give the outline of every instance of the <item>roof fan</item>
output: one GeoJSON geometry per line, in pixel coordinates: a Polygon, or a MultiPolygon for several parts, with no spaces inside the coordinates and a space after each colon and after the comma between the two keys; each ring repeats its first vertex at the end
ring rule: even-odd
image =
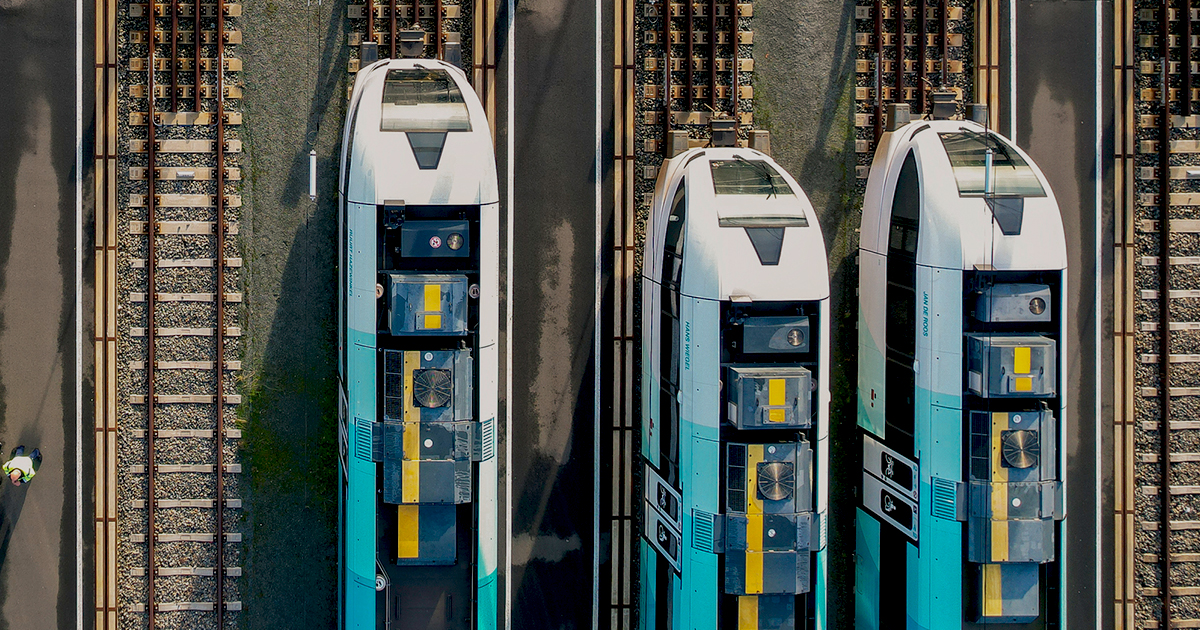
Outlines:
{"type": "Polygon", "coordinates": [[[1011,468],[1023,469],[1037,466],[1040,452],[1039,437],[1037,431],[1025,430],[1015,430],[1013,431],[1004,431],[1001,436],[1001,454],[1006,465],[1011,468]]]}
{"type": "Polygon", "coordinates": [[[423,370],[414,370],[413,377],[414,401],[419,407],[428,408],[438,408],[447,406],[452,400],[453,383],[450,371],[442,369],[427,369],[423,370]]]}
{"type": "Polygon", "coordinates": [[[762,462],[757,465],[757,482],[759,493],[765,499],[775,501],[787,500],[792,497],[795,487],[795,475],[794,464],[789,462],[762,462]]]}

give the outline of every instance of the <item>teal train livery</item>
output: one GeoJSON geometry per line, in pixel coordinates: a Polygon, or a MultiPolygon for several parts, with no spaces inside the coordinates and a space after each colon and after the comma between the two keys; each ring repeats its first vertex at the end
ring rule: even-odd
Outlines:
{"type": "MultiPolygon", "coordinates": [[[[1064,550],[1062,542],[1065,482],[1065,393],[1066,246],[1059,208],[1044,175],[1023,151],[974,120],[909,120],[906,106],[891,106],[869,175],[863,210],[859,256],[858,445],[861,461],[856,518],[855,620],[857,630],[940,630],[1062,627],[1064,550]]],[[[972,117],[987,120],[983,106],[971,106],[972,117]]]]}
{"type": "Polygon", "coordinates": [[[339,629],[492,629],[497,627],[497,470],[495,424],[497,402],[498,194],[491,133],[483,110],[464,73],[450,64],[428,59],[395,59],[373,63],[357,72],[344,134],[340,176],[339,339],[340,411],[339,629]]]}
{"type": "Polygon", "coordinates": [[[748,148],[714,147],[688,150],[666,161],[660,171],[646,233],[642,283],[641,463],[644,489],[641,518],[639,627],[645,630],[698,630],[823,629],[827,628],[829,360],[829,281],[824,241],[812,206],[800,186],[766,154],[748,148]]]}

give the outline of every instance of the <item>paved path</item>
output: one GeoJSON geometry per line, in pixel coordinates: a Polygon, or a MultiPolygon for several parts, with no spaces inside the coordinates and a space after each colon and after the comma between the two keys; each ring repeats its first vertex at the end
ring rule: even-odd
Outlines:
{"type": "Polygon", "coordinates": [[[74,178],[76,130],[75,5],[67,0],[0,0],[0,119],[0,437],[4,458],[19,443],[41,448],[45,460],[32,484],[18,488],[6,483],[0,491],[0,627],[14,630],[76,627],[76,570],[81,560],[76,542],[75,393],[76,380],[75,269],[76,202],[74,178]]]}
{"type": "MultiPolygon", "coordinates": [[[[534,0],[517,2],[515,30],[514,166],[513,247],[512,397],[511,404],[512,628],[592,628],[592,600],[596,577],[593,565],[596,461],[593,454],[596,407],[594,372],[600,358],[595,354],[596,278],[595,117],[595,2],[563,0],[534,0]]],[[[601,80],[612,82],[610,69],[601,80]]]]}
{"type": "MultiPolygon", "coordinates": [[[[1016,140],[1038,163],[1051,184],[1062,211],[1068,246],[1068,311],[1076,315],[1067,322],[1068,368],[1065,386],[1069,396],[1066,434],[1068,491],[1065,551],[1067,562],[1067,625],[1072,628],[1112,627],[1112,451],[1112,400],[1113,350],[1111,346],[1112,256],[1100,265],[1096,245],[1096,215],[1102,212],[1100,252],[1112,252],[1111,201],[1096,205],[1096,99],[1103,104],[1101,124],[1111,122],[1111,73],[1105,70],[1096,84],[1096,1],[1049,2],[1024,0],[1016,3],[1016,140]],[[1097,285],[1103,291],[1099,321],[1095,309],[1097,285]],[[1102,326],[1101,354],[1097,355],[1096,326],[1102,326]],[[1097,599],[1101,587],[1105,597],[1097,599]]],[[[1111,24],[1102,22],[1104,68],[1111,68],[1111,24]]],[[[1111,149],[1102,158],[1101,169],[1111,169],[1111,149]]],[[[1008,132],[1007,108],[1001,107],[1003,129],[1008,132]]],[[[1101,9],[1111,14],[1111,5],[1104,3],[1101,9]]]]}

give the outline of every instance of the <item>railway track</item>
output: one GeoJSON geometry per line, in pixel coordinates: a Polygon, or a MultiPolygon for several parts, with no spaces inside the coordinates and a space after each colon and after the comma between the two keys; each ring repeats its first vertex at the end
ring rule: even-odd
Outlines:
{"type": "MultiPolygon", "coordinates": [[[[422,56],[443,59],[448,52],[458,65],[462,65],[461,23],[470,19],[468,3],[446,2],[442,0],[426,3],[416,0],[367,0],[362,4],[347,5],[347,17],[354,21],[348,42],[353,49],[364,43],[374,42],[378,47],[378,58],[394,58],[403,56],[404,44],[418,42],[425,46],[422,56]]],[[[349,62],[350,72],[357,72],[362,59],[352,58],[349,62]]]]}
{"type": "Polygon", "coordinates": [[[1197,109],[1197,74],[1195,22],[1200,17],[1190,0],[1151,2],[1128,0],[1116,4],[1117,113],[1121,129],[1116,146],[1118,303],[1116,307],[1117,398],[1116,402],[1117,552],[1117,623],[1120,628],[1200,628],[1200,424],[1194,420],[1200,405],[1200,315],[1196,308],[1200,290],[1200,195],[1200,118],[1197,109]]]}
{"type": "MultiPolygon", "coordinates": [[[[347,41],[351,48],[348,70],[353,75],[361,67],[379,58],[393,58],[408,56],[443,59],[463,69],[471,79],[490,120],[495,121],[496,94],[495,89],[497,8],[494,0],[366,0],[360,4],[348,4],[347,11],[350,29],[347,41]],[[373,48],[364,48],[363,44],[374,44],[373,48]]],[[[492,124],[494,142],[496,127],[492,124]]],[[[348,91],[354,86],[350,81],[348,91]]]]}
{"type": "Polygon", "coordinates": [[[615,630],[633,627],[634,619],[639,532],[637,528],[634,471],[639,436],[634,385],[638,353],[634,340],[635,298],[637,271],[635,229],[639,215],[637,190],[648,185],[636,173],[639,149],[636,142],[638,69],[637,62],[639,45],[635,38],[639,0],[614,1],[613,112],[614,151],[613,156],[613,235],[612,239],[613,309],[609,323],[602,327],[602,335],[609,333],[613,346],[612,363],[598,366],[602,373],[612,375],[604,391],[611,392],[610,413],[606,424],[601,426],[601,457],[596,466],[603,466],[600,513],[602,534],[607,535],[611,547],[610,560],[601,565],[599,625],[615,630]]]}
{"type": "Polygon", "coordinates": [[[710,144],[714,128],[744,145],[750,143],[753,120],[752,2],[709,0],[685,3],[662,0],[619,0],[614,3],[613,99],[614,111],[613,191],[614,203],[612,250],[614,308],[605,331],[610,331],[614,363],[600,367],[610,375],[611,411],[601,436],[602,485],[601,530],[610,544],[609,561],[601,565],[601,624],[614,630],[633,627],[637,609],[641,472],[636,463],[640,450],[639,407],[635,375],[641,367],[636,308],[639,290],[641,224],[649,207],[657,174],[665,156],[682,149],[710,144]]]}
{"type": "Polygon", "coordinates": [[[234,612],[241,609],[235,577],[240,575],[236,508],[237,440],[241,435],[232,422],[240,398],[236,393],[238,314],[236,235],[241,202],[234,189],[240,179],[237,100],[242,95],[236,79],[241,63],[229,53],[242,37],[231,21],[242,14],[239,3],[169,2],[127,5],[122,13],[113,1],[98,0],[98,96],[97,155],[97,324],[96,628],[222,628],[235,625],[234,612]],[[117,46],[119,32],[127,33],[124,47],[117,46]],[[123,65],[128,71],[122,79],[115,71],[123,65]]]}
{"type": "Polygon", "coordinates": [[[975,101],[988,103],[993,128],[998,107],[999,33],[999,12],[997,0],[980,0],[977,4],[956,0],[861,0],[855,8],[856,27],[855,44],[857,52],[856,65],[855,114],[857,166],[856,173],[862,187],[865,183],[876,143],[883,131],[885,107],[890,103],[908,103],[914,116],[931,113],[936,102],[944,103],[941,107],[956,107],[936,92],[945,92],[960,105],[969,97],[975,101]],[[977,72],[973,82],[968,69],[975,63],[977,72]],[[976,45],[974,52],[967,48],[973,40],[976,45]],[[973,16],[978,22],[978,30],[973,30],[973,16]],[[972,91],[973,85],[981,87],[979,91],[972,91]]]}
{"type": "MultiPolygon", "coordinates": [[[[642,178],[649,181],[652,190],[655,169],[672,142],[685,149],[688,142],[698,146],[709,142],[709,124],[716,118],[721,128],[732,130],[743,142],[753,122],[753,89],[751,85],[753,32],[749,27],[754,5],[748,2],[709,0],[681,3],[661,0],[640,2],[637,6],[634,29],[643,36],[637,43],[628,42],[624,54],[634,54],[643,61],[636,82],[640,95],[640,117],[636,122],[643,145],[642,178]]],[[[618,88],[624,93],[628,86],[618,88]]]]}
{"type": "MultiPolygon", "coordinates": [[[[414,56],[444,59],[464,69],[470,78],[492,125],[493,144],[496,142],[496,123],[497,85],[496,81],[498,8],[495,0],[435,0],[429,3],[418,0],[367,0],[361,4],[348,4],[347,9],[350,30],[347,40],[351,49],[348,70],[352,74],[374,59],[404,57],[404,42],[423,45],[423,50],[414,56]],[[369,52],[363,48],[363,43],[375,45],[369,52]]],[[[353,87],[352,80],[348,85],[348,96],[353,87]]]]}

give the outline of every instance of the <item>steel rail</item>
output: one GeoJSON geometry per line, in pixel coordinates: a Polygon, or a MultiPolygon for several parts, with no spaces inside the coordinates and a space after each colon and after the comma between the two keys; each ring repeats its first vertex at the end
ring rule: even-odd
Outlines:
{"type": "Polygon", "coordinates": [[[1159,15],[1159,53],[1161,61],[1161,81],[1158,160],[1159,164],[1158,182],[1159,238],[1159,366],[1160,376],[1158,391],[1160,410],[1159,446],[1160,450],[1160,551],[1159,558],[1162,574],[1160,587],[1161,609],[1160,628],[1171,629],[1171,570],[1170,525],[1171,521],[1170,466],[1170,419],[1172,411],[1170,393],[1171,372],[1170,353],[1170,321],[1169,294],[1171,273],[1170,256],[1170,155],[1171,115],[1169,103],[1170,47],[1170,0],[1163,0],[1159,15]]]}
{"type": "Polygon", "coordinates": [[[434,12],[435,16],[435,26],[436,56],[438,60],[444,60],[444,45],[443,22],[443,9],[442,0],[435,0],[434,12]]]}
{"type": "Polygon", "coordinates": [[[374,0],[365,0],[366,32],[367,33],[365,41],[374,43],[375,39],[374,18],[375,20],[374,9],[374,0]]]}
{"type": "Polygon", "coordinates": [[[214,435],[216,446],[216,463],[214,469],[216,477],[215,518],[216,568],[216,594],[214,605],[216,611],[218,630],[224,630],[225,597],[224,592],[225,565],[224,516],[225,503],[224,494],[224,426],[225,404],[224,390],[225,316],[225,182],[224,173],[225,147],[224,124],[225,120],[224,91],[224,11],[218,11],[216,34],[216,138],[214,145],[216,152],[216,166],[215,170],[216,190],[215,198],[216,212],[215,222],[216,248],[214,263],[217,284],[214,298],[217,318],[215,334],[216,355],[214,362],[216,377],[216,424],[214,435]]]}
{"type": "Polygon", "coordinates": [[[918,77],[917,88],[917,112],[926,113],[928,80],[927,76],[927,47],[928,41],[927,0],[918,0],[918,4],[915,10],[918,25],[917,46],[917,73],[918,77]]]}
{"type": "Polygon", "coordinates": [[[1181,12],[1184,31],[1182,44],[1183,58],[1180,63],[1180,68],[1182,75],[1182,92],[1181,96],[1182,114],[1187,117],[1193,114],[1192,100],[1193,82],[1193,75],[1191,67],[1193,47],[1193,31],[1191,15],[1191,0],[1184,0],[1181,12]]]}
{"type": "MultiPolygon", "coordinates": [[[[201,79],[202,53],[201,49],[202,37],[202,28],[201,15],[202,11],[201,0],[195,0],[194,19],[194,53],[193,66],[194,112],[202,112],[202,96],[201,79]]],[[[223,13],[225,5],[223,0],[217,0],[216,10],[223,13]]]]}
{"type": "MultiPolygon", "coordinates": [[[[175,112],[179,111],[178,106],[179,89],[178,78],[178,61],[179,17],[180,9],[179,0],[171,0],[170,8],[171,14],[171,55],[169,61],[171,76],[171,92],[170,96],[171,106],[170,111],[175,112]]],[[[193,36],[194,42],[199,45],[201,34],[198,29],[193,36]]],[[[151,14],[156,6],[155,0],[150,0],[151,14]]],[[[199,10],[199,0],[197,0],[197,10],[199,10]]],[[[154,38],[153,30],[149,37],[154,38]]]]}
{"type": "Polygon", "coordinates": [[[664,60],[663,71],[664,75],[663,90],[662,150],[665,156],[669,151],[671,124],[671,88],[672,84],[671,69],[672,56],[671,49],[671,32],[670,28],[671,12],[670,0],[661,0],[662,10],[661,38],[664,51],[664,60]]]}
{"type": "MultiPolygon", "coordinates": [[[[709,94],[708,103],[711,110],[716,113],[718,104],[717,91],[717,22],[716,18],[717,0],[708,0],[709,48],[708,66],[709,74],[709,94]]],[[[736,14],[736,0],[732,0],[730,6],[731,13],[736,14]]]]}
{"type": "Polygon", "coordinates": [[[874,141],[877,143],[882,134],[883,100],[882,69],[883,61],[883,0],[874,0],[873,12],[874,24],[873,32],[875,52],[875,80],[873,121],[874,141]]]}
{"type": "MultiPolygon", "coordinates": [[[[684,111],[689,112],[694,111],[694,46],[695,42],[694,21],[694,12],[695,4],[694,0],[686,0],[684,3],[685,7],[686,41],[686,55],[684,61],[685,78],[684,111]]],[[[715,33],[711,33],[714,39],[715,41],[715,33]]]]}
{"type": "Polygon", "coordinates": [[[947,82],[947,77],[949,61],[948,40],[948,16],[949,12],[947,0],[939,0],[939,38],[941,65],[940,69],[941,77],[940,86],[945,86],[947,82]]]}
{"type": "MultiPolygon", "coordinates": [[[[730,0],[730,6],[731,20],[730,24],[729,37],[731,48],[731,59],[730,113],[734,121],[735,130],[740,126],[739,105],[739,37],[737,0],[730,0]]],[[[715,41],[715,32],[712,36],[715,41]]]]}
{"type": "Polygon", "coordinates": [[[905,31],[904,0],[897,0],[896,4],[895,25],[895,40],[894,45],[896,52],[894,63],[895,87],[896,92],[893,97],[893,101],[899,103],[905,102],[904,85],[905,31]]]}
{"type": "Polygon", "coordinates": [[[147,341],[147,394],[146,398],[147,418],[146,436],[147,450],[147,501],[147,536],[148,562],[146,571],[148,588],[147,602],[148,630],[155,630],[155,579],[156,575],[155,550],[156,537],[155,526],[155,379],[154,375],[156,331],[155,323],[156,287],[155,281],[157,262],[155,242],[156,230],[156,126],[156,96],[155,39],[153,35],[156,23],[155,10],[147,11],[149,25],[148,54],[147,127],[148,131],[147,154],[148,158],[147,179],[148,184],[146,229],[148,246],[146,267],[148,280],[146,337],[147,341]]]}

